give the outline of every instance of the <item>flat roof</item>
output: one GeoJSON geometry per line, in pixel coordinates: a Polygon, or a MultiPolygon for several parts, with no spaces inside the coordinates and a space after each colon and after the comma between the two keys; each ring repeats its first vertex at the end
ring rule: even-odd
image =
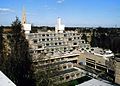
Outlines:
{"type": "Polygon", "coordinates": [[[76,71],[78,71],[78,70],[74,68],[70,68],[70,69],[63,70],[53,74],[52,76],[58,76],[62,75],[76,71]]]}
{"type": "Polygon", "coordinates": [[[16,86],[9,78],[0,71],[0,86],[16,86]]]}
{"type": "Polygon", "coordinates": [[[98,80],[93,78],[93,79],[90,80],[78,85],[74,85],[77,86],[115,86],[113,85],[112,85],[106,82],[98,80]]]}

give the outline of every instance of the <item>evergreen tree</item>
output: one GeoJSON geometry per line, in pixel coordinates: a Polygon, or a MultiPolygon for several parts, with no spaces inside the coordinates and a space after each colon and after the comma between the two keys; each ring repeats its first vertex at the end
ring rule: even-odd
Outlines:
{"type": "Polygon", "coordinates": [[[1,66],[3,62],[3,51],[2,53],[3,49],[3,45],[2,47],[3,43],[3,28],[4,27],[0,26],[0,68],[1,70],[1,66]]]}
{"type": "Polygon", "coordinates": [[[34,80],[32,78],[31,61],[32,62],[29,52],[29,48],[27,40],[26,41],[24,33],[21,28],[21,23],[17,17],[16,16],[16,20],[12,23],[11,29],[12,27],[12,35],[11,33],[12,37],[8,40],[12,40],[10,44],[11,46],[11,54],[7,62],[6,63],[6,70],[4,71],[7,76],[18,86],[34,86],[34,80]]]}

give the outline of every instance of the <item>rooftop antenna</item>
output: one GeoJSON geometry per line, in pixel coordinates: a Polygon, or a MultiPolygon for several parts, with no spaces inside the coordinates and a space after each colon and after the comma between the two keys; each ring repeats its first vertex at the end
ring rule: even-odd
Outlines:
{"type": "Polygon", "coordinates": [[[22,15],[22,24],[26,24],[26,12],[24,7],[23,6],[22,15]]]}

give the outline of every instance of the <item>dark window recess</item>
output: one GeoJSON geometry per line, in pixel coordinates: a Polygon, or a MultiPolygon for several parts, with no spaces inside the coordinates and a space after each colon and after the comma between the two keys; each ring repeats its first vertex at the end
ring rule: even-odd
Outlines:
{"type": "Polygon", "coordinates": [[[72,63],[77,63],[77,60],[72,60],[74,61],[68,61],[72,63]]]}
{"type": "Polygon", "coordinates": [[[57,39],[60,40],[60,38],[57,39]]]}
{"type": "Polygon", "coordinates": [[[96,68],[103,71],[107,71],[107,69],[99,66],[96,66],[96,68]]]}
{"type": "Polygon", "coordinates": [[[81,42],[84,43],[84,41],[81,42]]]}
{"type": "Polygon", "coordinates": [[[45,36],[45,34],[42,34],[42,36],[45,36]]]}
{"type": "Polygon", "coordinates": [[[51,59],[51,62],[54,62],[54,59],[51,59]]]}
{"type": "Polygon", "coordinates": [[[38,48],[42,48],[41,44],[39,47],[38,45],[38,48]]]}
{"type": "Polygon", "coordinates": [[[45,41],[45,39],[42,39],[42,41],[45,41]]]}
{"type": "Polygon", "coordinates": [[[70,41],[72,41],[72,38],[67,39],[70,41]]]}
{"type": "Polygon", "coordinates": [[[51,38],[51,42],[53,39],[54,38],[51,38]]]}
{"type": "Polygon", "coordinates": [[[73,50],[77,48],[73,47],[73,50]]]}
{"type": "Polygon", "coordinates": [[[69,79],[71,77],[67,76],[66,75],[66,79],[69,79]]]}
{"type": "Polygon", "coordinates": [[[33,40],[34,43],[37,43],[37,40],[33,40]]]}
{"type": "Polygon", "coordinates": [[[95,67],[95,66],[96,65],[92,64],[86,62],[86,65],[92,67],[96,68],[95,67]]]}
{"type": "Polygon", "coordinates": [[[79,76],[81,74],[78,73],[75,75],[79,76]]]}
{"type": "Polygon", "coordinates": [[[61,45],[61,42],[59,42],[59,45],[61,45]]]}
{"type": "Polygon", "coordinates": [[[64,69],[66,69],[66,66],[63,66],[64,69]]]}
{"type": "Polygon", "coordinates": [[[47,44],[46,42],[46,46],[49,46],[48,42],[47,44]]]}
{"type": "Polygon", "coordinates": [[[49,34],[46,35],[49,36],[49,34]]]}
{"type": "Polygon", "coordinates": [[[53,51],[54,51],[54,49],[50,49],[53,51]]]}
{"type": "Polygon", "coordinates": [[[64,37],[68,36],[66,35],[68,34],[64,34],[64,37]]]}
{"type": "Polygon", "coordinates": [[[38,65],[38,62],[34,62],[34,65],[38,65]]]}
{"type": "Polygon", "coordinates": [[[79,37],[78,38],[79,40],[79,37]]]}
{"type": "Polygon", "coordinates": [[[77,43],[72,44],[75,45],[77,45],[77,43]]]}
{"type": "Polygon", "coordinates": [[[57,43],[54,44],[57,45],[57,43]]]}
{"type": "Polygon", "coordinates": [[[76,39],[76,37],[73,38],[76,39]]]}
{"type": "Polygon", "coordinates": [[[39,53],[41,53],[41,50],[36,51],[39,53]]]}
{"type": "Polygon", "coordinates": [[[49,39],[46,40],[49,41],[49,39]]]}

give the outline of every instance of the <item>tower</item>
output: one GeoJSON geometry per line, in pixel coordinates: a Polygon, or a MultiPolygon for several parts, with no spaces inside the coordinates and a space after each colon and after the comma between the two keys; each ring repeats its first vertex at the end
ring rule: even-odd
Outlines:
{"type": "Polygon", "coordinates": [[[55,28],[55,32],[57,33],[60,32],[58,33],[63,33],[65,25],[62,25],[61,20],[60,16],[59,18],[58,16],[57,23],[55,28]]]}
{"type": "Polygon", "coordinates": [[[25,25],[26,23],[26,12],[24,7],[23,6],[22,15],[22,22],[21,20],[23,26],[24,23],[25,25]]]}
{"type": "Polygon", "coordinates": [[[25,32],[25,34],[29,34],[31,30],[31,24],[27,24],[26,21],[26,12],[23,6],[22,15],[22,22],[21,20],[22,24],[22,28],[25,32]]]}

